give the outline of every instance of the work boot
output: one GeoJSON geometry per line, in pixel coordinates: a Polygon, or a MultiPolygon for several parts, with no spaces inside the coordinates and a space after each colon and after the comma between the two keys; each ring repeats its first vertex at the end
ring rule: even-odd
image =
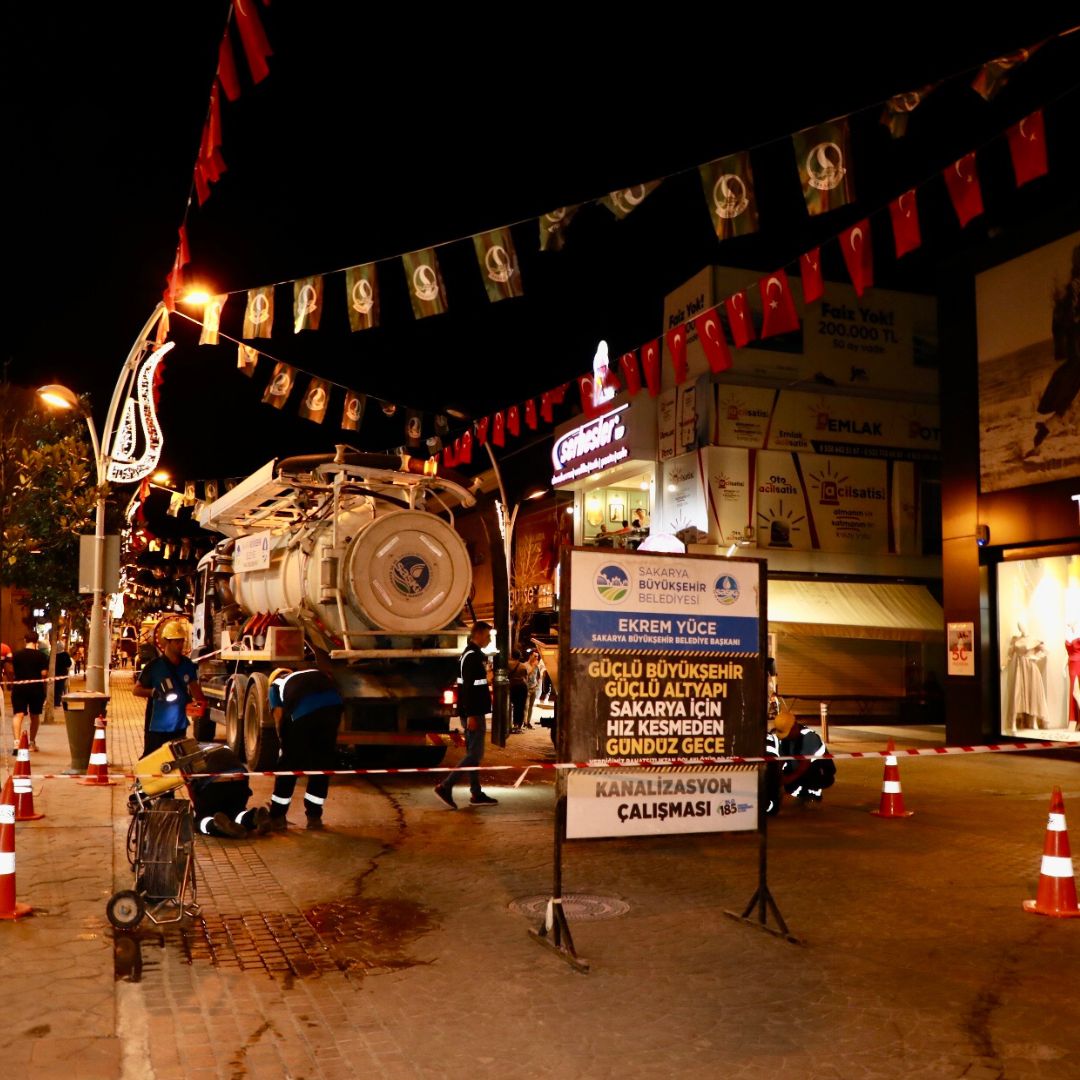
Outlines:
{"type": "Polygon", "coordinates": [[[212,821],[213,826],[218,830],[221,835],[231,838],[239,839],[247,837],[247,830],[241,825],[230,818],[228,814],[222,811],[213,814],[212,821]]]}
{"type": "Polygon", "coordinates": [[[314,831],[319,831],[325,829],[321,816],[313,816],[309,815],[307,818],[306,829],[314,831]]]}
{"type": "Polygon", "coordinates": [[[260,806],[254,810],[254,821],[253,830],[259,835],[265,835],[272,829],[272,819],[268,810],[264,807],[260,806]]]}
{"type": "Polygon", "coordinates": [[[278,832],[287,830],[288,825],[286,815],[273,815],[271,812],[267,811],[269,818],[269,830],[278,832]]]}

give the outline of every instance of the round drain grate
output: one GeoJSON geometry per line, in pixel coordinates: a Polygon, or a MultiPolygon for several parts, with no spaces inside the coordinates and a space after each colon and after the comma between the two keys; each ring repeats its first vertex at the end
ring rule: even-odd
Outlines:
{"type": "MultiPolygon", "coordinates": [[[[583,894],[565,894],[562,898],[562,903],[568,922],[597,921],[616,918],[626,914],[630,909],[630,905],[617,897],[583,894]]],[[[550,896],[545,894],[520,898],[510,903],[509,910],[532,919],[543,919],[550,896]]]]}

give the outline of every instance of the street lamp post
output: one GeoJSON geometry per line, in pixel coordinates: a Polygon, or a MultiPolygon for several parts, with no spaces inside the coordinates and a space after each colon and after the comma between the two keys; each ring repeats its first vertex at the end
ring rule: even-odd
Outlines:
{"type": "MultiPolygon", "coordinates": [[[[105,542],[106,486],[114,460],[114,443],[120,404],[128,400],[142,360],[151,341],[150,336],[164,311],[164,305],[159,303],[139,334],[126,359],[116,383],[100,440],[89,411],[84,408],[77,395],[65,386],[54,384],[40,388],[38,394],[46,404],[58,408],[75,410],[85,419],[89,433],[96,467],[97,493],[95,525],[91,622],[86,672],[86,690],[91,693],[104,694],[109,666],[109,652],[105,638],[104,600],[105,592],[105,542]]],[[[160,353],[171,347],[170,343],[159,348],[160,353]]]]}

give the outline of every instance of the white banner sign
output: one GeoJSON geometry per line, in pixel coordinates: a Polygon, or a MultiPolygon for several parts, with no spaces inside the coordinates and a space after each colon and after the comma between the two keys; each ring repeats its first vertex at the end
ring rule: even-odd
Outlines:
{"type": "Polygon", "coordinates": [[[567,777],[567,839],[752,830],[758,828],[757,768],[747,766],[739,768],[716,768],[661,770],[634,769],[622,772],[610,769],[573,771],[567,777]]]}
{"type": "Polygon", "coordinates": [[[238,538],[235,544],[233,559],[233,573],[239,573],[263,569],[270,566],[270,555],[269,534],[265,532],[238,538]]]}

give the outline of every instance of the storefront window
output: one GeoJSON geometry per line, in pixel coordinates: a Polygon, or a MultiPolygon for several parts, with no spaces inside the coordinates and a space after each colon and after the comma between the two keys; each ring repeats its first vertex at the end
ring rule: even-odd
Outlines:
{"type": "Polygon", "coordinates": [[[622,482],[617,486],[592,489],[582,494],[582,542],[587,545],[618,547],[635,549],[649,533],[652,511],[652,477],[644,474],[622,482]]]}
{"type": "Polygon", "coordinates": [[[1071,737],[1080,727],[1080,554],[1003,562],[998,569],[998,629],[1002,733],[1051,739],[1071,737]]]}

